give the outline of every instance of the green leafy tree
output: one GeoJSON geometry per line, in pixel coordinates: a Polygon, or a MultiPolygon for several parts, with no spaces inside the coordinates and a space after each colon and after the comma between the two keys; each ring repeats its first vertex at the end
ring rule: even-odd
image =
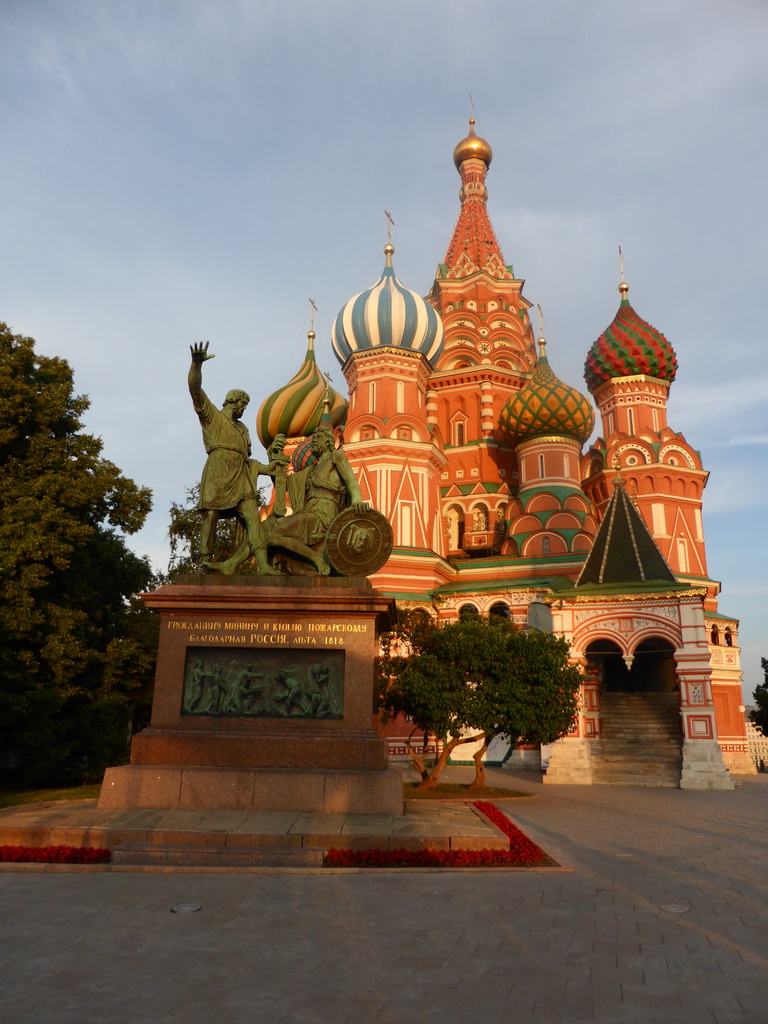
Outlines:
{"type": "Polygon", "coordinates": [[[750,719],[764,735],[768,736],[768,659],[761,658],[761,666],[764,673],[765,681],[757,686],[753,694],[753,699],[755,703],[756,707],[750,711],[750,719]]]}
{"type": "Polygon", "coordinates": [[[72,370],[65,360],[37,355],[32,339],[13,334],[0,323],[0,747],[16,755],[25,781],[36,783],[97,776],[108,763],[125,758],[130,722],[149,702],[155,646],[151,615],[131,597],[152,583],[150,564],[127,549],[122,535],[138,531],[151,507],[151,493],[123,476],[115,465],[102,457],[102,441],[83,431],[81,419],[89,404],[87,398],[74,394],[72,370]]]}
{"type": "Polygon", "coordinates": [[[385,636],[380,663],[381,705],[386,715],[405,714],[417,729],[433,733],[444,741],[443,749],[431,771],[422,770],[422,788],[434,787],[452,752],[461,744],[482,741],[474,757],[476,773],[472,789],[486,786],[482,758],[493,737],[504,736],[512,743],[549,743],[569,732],[576,709],[581,677],[577,668],[568,662],[569,644],[562,638],[538,631],[521,630],[503,618],[474,616],[440,627],[428,617],[411,614],[403,618],[394,632],[385,636]]]}

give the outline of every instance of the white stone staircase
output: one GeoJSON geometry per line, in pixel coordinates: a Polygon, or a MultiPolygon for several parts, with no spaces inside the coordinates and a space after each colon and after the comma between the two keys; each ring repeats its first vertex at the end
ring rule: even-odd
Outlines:
{"type": "Polygon", "coordinates": [[[600,710],[602,722],[601,738],[590,743],[593,784],[675,787],[680,785],[682,761],[682,741],[678,695],[674,693],[641,693],[607,692],[601,696],[600,710]]]}

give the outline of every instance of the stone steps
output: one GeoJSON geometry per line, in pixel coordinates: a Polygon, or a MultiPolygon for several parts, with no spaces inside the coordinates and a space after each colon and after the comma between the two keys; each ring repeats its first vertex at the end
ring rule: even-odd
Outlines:
{"type": "Polygon", "coordinates": [[[679,788],[680,770],[675,773],[661,776],[650,775],[645,772],[640,773],[630,772],[623,773],[613,772],[593,773],[593,784],[620,786],[638,786],[648,788],[679,788]]]}
{"type": "Polygon", "coordinates": [[[593,782],[598,784],[655,787],[679,787],[681,771],[681,740],[678,698],[671,694],[610,694],[603,694],[601,702],[602,736],[591,746],[592,756],[593,782]]]}
{"type": "Polygon", "coordinates": [[[320,867],[323,862],[323,850],[319,848],[271,845],[267,846],[240,846],[234,847],[193,844],[126,843],[116,846],[112,852],[114,865],[142,865],[188,867],[320,867]]]}
{"type": "MultiPolygon", "coordinates": [[[[679,750],[674,752],[644,752],[640,755],[643,759],[643,763],[650,767],[656,765],[663,767],[669,765],[679,765],[679,750]]],[[[626,763],[628,758],[633,758],[637,756],[633,751],[623,751],[612,748],[605,752],[595,748],[597,744],[593,748],[593,756],[598,755],[601,764],[608,765],[620,765],[626,763]]]]}

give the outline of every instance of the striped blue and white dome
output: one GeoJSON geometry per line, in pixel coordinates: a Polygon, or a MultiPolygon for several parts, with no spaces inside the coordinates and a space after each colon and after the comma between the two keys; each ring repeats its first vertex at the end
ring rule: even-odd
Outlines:
{"type": "Polygon", "coordinates": [[[386,264],[380,280],[371,288],[350,299],[337,316],[332,331],[332,346],[342,367],[353,353],[389,346],[421,353],[433,364],[443,348],[443,329],[441,320],[433,307],[417,294],[405,288],[395,275],[392,265],[393,246],[385,246],[386,264]]]}

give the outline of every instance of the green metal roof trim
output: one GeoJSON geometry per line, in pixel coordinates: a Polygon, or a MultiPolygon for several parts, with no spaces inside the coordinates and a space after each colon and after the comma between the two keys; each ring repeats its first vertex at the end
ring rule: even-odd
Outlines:
{"type": "Polygon", "coordinates": [[[404,556],[408,558],[427,559],[434,561],[444,567],[448,572],[452,572],[454,568],[453,564],[435,552],[429,549],[416,549],[400,547],[394,547],[390,557],[397,555],[404,556]]]}
{"type": "Polygon", "coordinates": [[[568,577],[554,576],[550,577],[495,580],[485,583],[476,582],[456,583],[445,584],[433,591],[433,595],[440,596],[456,593],[469,593],[473,592],[482,593],[490,591],[504,591],[526,589],[542,591],[547,589],[559,592],[565,588],[572,588],[572,582],[568,577]]]}
{"type": "MultiPolygon", "coordinates": [[[[584,558],[584,551],[571,551],[546,555],[524,556],[509,556],[515,560],[505,563],[511,567],[519,566],[520,561],[540,565],[545,565],[562,563],[582,565],[584,558]]],[[[472,569],[484,567],[491,563],[493,559],[472,560],[472,569]]],[[[467,560],[460,560],[456,559],[456,567],[463,571],[468,571],[467,560]]],[[[529,535],[510,535],[514,539],[529,535]]]]}
{"type": "Polygon", "coordinates": [[[432,604],[432,597],[431,593],[427,592],[423,594],[417,594],[393,591],[389,590],[380,590],[379,592],[385,597],[389,599],[417,604],[432,604]]]}
{"type": "Polygon", "coordinates": [[[687,573],[678,573],[678,578],[683,579],[687,581],[691,581],[691,585],[698,586],[702,586],[714,584],[721,586],[720,582],[704,576],[687,573]]]}
{"type": "Polygon", "coordinates": [[[568,590],[559,591],[558,596],[564,598],[590,595],[601,596],[647,593],[683,593],[687,590],[693,591],[698,588],[690,588],[687,584],[675,583],[664,580],[648,580],[641,582],[618,583],[606,584],[591,584],[579,585],[568,590]]]}
{"type": "Polygon", "coordinates": [[[462,496],[466,496],[476,489],[480,488],[489,493],[498,493],[502,486],[499,482],[478,481],[468,484],[453,484],[440,488],[440,493],[443,498],[447,496],[449,491],[455,487],[462,496]]]}
{"type": "Polygon", "coordinates": [[[621,479],[617,477],[611,499],[576,585],[580,589],[586,586],[602,586],[616,584],[623,588],[639,586],[646,590],[648,581],[662,581],[677,589],[686,585],[678,582],[636,508],[628,496],[621,479]]]}
{"type": "Polygon", "coordinates": [[[568,552],[560,555],[527,557],[513,556],[509,555],[475,559],[471,558],[463,559],[457,559],[455,564],[457,569],[460,573],[482,569],[494,568],[503,569],[525,568],[526,564],[535,565],[550,562],[563,562],[567,564],[581,564],[584,559],[584,552],[568,552]]]}
{"type": "MultiPolygon", "coordinates": [[[[582,529],[566,528],[550,528],[549,532],[562,537],[568,542],[571,543],[574,537],[583,533],[582,529]]],[[[540,534],[539,530],[529,531],[521,533],[508,534],[511,537],[519,542],[523,542],[530,536],[540,534]]],[[[542,522],[542,528],[546,528],[546,524],[542,522]]],[[[538,517],[537,513],[532,514],[538,517]]]]}
{"type": "MultiPolygon", "coordinates": [[[[584,491],[577,485],[570,487],[559,485],[539,485],[540,483],[522,484],[518,486],[518,497],[522,500],[522,495],[531,492],[538,494],[544,492],[552,495],[562,501],[574,495],[578,496],[586,501],[584,491]]],[[[551,513],[562,510],[553,509],[548,511],[551,513]]],[[[569,509],[563,511],[572,511],[569,509]]]]}

